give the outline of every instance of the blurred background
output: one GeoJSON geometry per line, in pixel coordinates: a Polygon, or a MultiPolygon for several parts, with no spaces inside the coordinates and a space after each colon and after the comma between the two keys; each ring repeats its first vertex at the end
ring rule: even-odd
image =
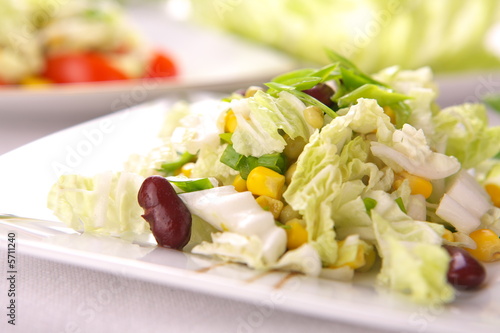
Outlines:
{"type": "Polygon", "coordinates": [[[358,0],[149,0],[145,1],[77,0],[0,0],[0,154],[55,131],[107,114],[160,98],[188,99],[190,93],[204,91],[223,95],[249,85],[261,85],[279,73],[304,66],[322,66],[328,62],[324,49],[331,49],[347,57],[369,74],[395,64],[407,70],[429,65],[433,70],[441,92],[439,101],[442,106],[479,101],[486,95],[500,92],[500,0],[358,0]]]}

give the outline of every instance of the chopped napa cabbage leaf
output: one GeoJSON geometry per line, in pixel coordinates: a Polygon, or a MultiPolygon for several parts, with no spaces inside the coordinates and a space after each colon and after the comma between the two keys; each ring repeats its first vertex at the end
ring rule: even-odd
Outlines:
{"type": "Polygon", "coordinates": [[[190,112],[190,104],[185,101],[181,101],[174,104],[166,114],[164,118],[162,126],[159,133],[159,138],[170,138],[175,130],[180,124],[180,120],[187,116],[190,112]]]}
{"type": "MultiPolygon", "coordinates": [[[[417,129],[406,123],[401,130],[394,130],[391,140],[380,140],[377,142],[371,142],[371,149],[372,153],[397,172],[405,170],[412,174],[429,179],[439,179],[447,177],[457,172],[461,166],[457,159],[453,157],[432,151],[429,146],[423,131],[417,129]]],[[[377,132],[377,136],[380,138],[377,132]]]]}
{"type": "Polygon", "coordinates": [[[358,234],[351,234],[343,240],[339,242],[338,259],[333,267],[337,267],[348,266],[354,269],[358,269],[363,267],[367,264],[366,257],[369,253],[374,251],[373,246],[362,240],[360,238],[358,234]]]}
{"type": "Polygon", "coordinates": [[[449,107],[442,110],[433,118],[437,132],[441,133],[446,141],[446,154],[454,156],[457,158],[465,169],[469,169],[494,156],[500,151],[500,127],[488,127],[488,120],[487,111],[483,104],[464,104],[462,105],[449,107]]]}
{"type": "Polygon", "coordinates": [[[219,134],[223,133],[223,116],[229,107],[229,103],[216,100],[208,100],[194,103],[189,106],[189,110],[186,115],[178,120],[178,124],[173,131],[170,139],[178,151],[182,152],[186,151],[194,155],[200,150],[204,148],[211,149],[216,149],[220,143],[220,139],[219,134]]]}
{"type": "Polygon", "coordinates": [[[459,231],[467,235],[478,228],[481,223],[481,218],[493,207],[489,196],[482,186],[466,171],[462,171],[450,179],[445,193],[442,198],[436,210],[436,215],[452,225],[459,231]]]}
{"type": "MultiPolygon", "coordinates": [[[[430,142],[427,143],[433,148],[437,148],[439,143],[435,141],[434,137],[435,133],[435,128],[432,117],[433,117],[432,105],[436,97],[436,93],[432,90],[427,88],[412,88],[408,94],[413,99],[406,101],[412,111],[407,121],[407,123],[418,129],[421,129],[430,142]]],[[[435,150],[439,152],[443,152],[436,149],[435,150]]]]}
{"type": "Polygon", "coordinates": [[[335,220],[339,220],[340,228],[359,228],[368,239],[373,238],[363,201],[358,199],[367,189],[376,188],[388,190],[392,183],[392,173],[381,171],[372,163],[368,163],[369,151],[369,144],[360,136],[352,136],[357,133],[366,134],[376,131],[381,132],[389,132],[395,128],[390,122],[389,117],[384,115],[382,108],[373,100],[365,99],[360,99],[357,104],[348,109],[346,114],[335,118],[319,132],[315,132],[299,157],[296,170],[288,187],[283,196],[292,207],[303,215],[308,233],[309,241],[317,250],[325,266],[333,266],[337,260],[337,245],[335,239],[335,220]],[[368,178],[368,184],[363,183],[362,178],[368,178]],[[354,209],[355,215],[349,209],[354,209]]]}
{"type": "Polygon", "coordinates": [[[317,252],[310,244],[304,244],[296,249],[288,251],[280,258],[275,261],[265,261],[264,248],[262,241],[258,236],[243,235],[239,233],[226,231],[212,234],[212,242],[205,241],[193,248],[192,252],[194,253],[213,256],[221,259],[227,261],[242,263],[256,269],[267,270],[274,269],[298,272],[312,276],[318,276],[321,271],[321,261],[317,252]]]}
{"type": "MultiPolygon", "coordinates": [[[[286,249],[286,232],[281,228],[275,225],[273,215],[259,206],[250,192],[237,192],[233,186],[223,186],[211,189],[181,194],[179,195],[192,214],[196,215],[209,223],[218,230],[236,234],[246,237],[247,245],[253,248],[260,244],[261,251],[253,253],[252,265],[259,263],[266,265],[276,262],[286,249]]],[[[218,250],[224,251],[220,254],[227,257],[230,246],[234,237],[222,236],[220,243],[215,237],[213,245],[201,244],[192,250],[197,251],[211,251],[211,254],[216,254],[218,250]],[[229,244],[224,240],[230,239],[229,244]]],[[[247,249],[241,248],[235,248],[234,256],[245,256],[247,249]]],[[[237,243],[242,247],[243,238],[239,237],[237,243]]]]}
{"type": "Polygon", "coordinates": [[[437,304],[449,302],[454,298],[453,287],[447,283],[448,264],[450,259],[448,253],[441,247],[444,229],[442,225],[426,222],[414,221],[401,211],[389,193],[378,191],[370,194],[377,200],[378,204],[372,211],[371,215],[373,220],[376,237],[378,251],[383,260],[381,270],[378,276],[378,280],[382,285],[406,295],[416,302],[426,304],[437,304]]]}
{"type": "Polygon", "coordinates": [[[304,274],[312,276],[318,276],[321,272],[322,267],[321,260],[318,253],[312,245],[306,243],[295,249],[287,251],[272,268],[304,273],[304,274]]]}
{"type": "Polygon", "coordinates": [[[159,170],[161,170],[164,164],[170,162],[175,163],[179,161],[179,155],[169,141],[164,141],[152,149],[146,154],[133,154],[129,156],[128,160],[124,162],[123,171],[139,174],[144,177],[160,174],[159,170]]]}
{"type": "Polygon", "coordinates": [[[480,228],[484,228],[489,229],[493,231],[498,235],[500,235],[500,208],[493,206],[487,213],[482,216],[480,228]]]}
{"type": "Polygon", "coordinates": [[[437,86],[434,80],[431,68],[427,67],[422,67],[416,70],[403,70],[398,66],[392,66],[381,70],[373,75],[374,78],[388,85],[396,91],[402,94],[410,94],[414,90],[423,88],[426,89],[430,89],[437,94],[437,86]]]}
{"type": "Polygon", "coordinates": [[[263,259],[263,246],[262,241],[257,235],[246,235],[234,232],[230,232],[217,232],[212,234],[212,242],[205,241],[193,248],[192,253],[207,255],[219,258],[228,261],[242,263],[256,269],[262,269],[266,267],[266,264],[263,259]]]}
{"type": "Polygon", "coordinates": [[[217,229],[216,229],[208,223],[202,219],[195,215],[192,215],[192,219],[191,234],[190,239],[188,243],[183,249],[185,251],[191,252],[194,247],[200,244],[205,241],[210,241],[212,238],[212,234],[217,232],[217,229]]]}
{"type": "Polygon", "coordinates": [[[62,175],[52,187],[48,197],[48,206],[59,219],[75,230],[111,235],[119,235],[134,234],[138,235],[149,232],[149,224],[140,216],[143,212],[137,201],[137,194],[145,177],[127,172],[114,173],[106,172],[90,177],[78,175],[62,175]]]}
{"type": "Polygon", "coordinates": [[[204,149],[199,152],[197,159],[191,171],[191,177],[199,178],[208,177],[213,177],[217,179],[222,185],[230,185],[233,181],[238,172],[220,161],[221,157],[225,150],[226,145],[222,145],[214,149],[204,149]]]}
{"type": "Polygon", "coordinates": [[[334,228],[334,223],[332,219],[332,202],[335,196],[334,188],[339,188],[342,182],[342,176],[339,168],[337,168],[340,158],[338,154],[339,146],[349,139],[353,131],[343,126],[333,126],[334,122],[329,124],[319,132],[315,132],[311,137],[309,142],[304,149],[297,162],[297,167],[290,184],[283,195],[289,205],[302,214],[305,221],[308,234],[309,243],[314,246],[320,255],[323,263],[328,266],[333,264],[336,260],[336,245],[334,228]]]}
{"type": "Polygon", "coordinates": [[[291,94],[284,91],[279,93],[278,97],[276,98],[262,91],[258,91],[253,97],[240,100],[233,100],[231,104],[231,108],[236,116],[238,125],[231,138],[235,151],[243,155],[259,157],[265,154],[270,154],[283,151],[286,143],[278,130],[282,130],[292,138],[302,137],[307,141],[312,132],[312,128],[306,123],[303,113],[305,106],[302,102],[291,94]]]}

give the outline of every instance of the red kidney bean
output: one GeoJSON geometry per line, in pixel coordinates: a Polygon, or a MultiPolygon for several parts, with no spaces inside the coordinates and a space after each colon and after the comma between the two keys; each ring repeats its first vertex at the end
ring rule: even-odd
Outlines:
{"type": "Polygon", "coordinates": [[[463,290],[473,289],[479,287],[484,281],[486,277],[486,271],[483,265],[473,257],[465,249],[458,247],[445,245],[444,247],[448,252],[450,254],[451,258],[447,275],[448,282],[453,285],[456,289],[463,290]]]}
{"type": "Polygon", "coordinates": [[[334,95],[334,91],[329,85],[322,83],[320,83],[309,89],[303,90],[303,92],[313,97],[322,103],[328,106],[332,106],[333,102],[330,98],[334,95]]]}
{"type": "Polygon", "coordinates": [[[138,193],[138,199],[139,205],[143,208],[145,213],[142,216],[150,225],[151,230],[158,244],[163,247],[177,249],[181,249],[189,242],[191,234],[192,217],[188,209],[183,202],[178,196],[172,186],[164,177],[158,176],[152,176],[145,179],[138,193]]]}

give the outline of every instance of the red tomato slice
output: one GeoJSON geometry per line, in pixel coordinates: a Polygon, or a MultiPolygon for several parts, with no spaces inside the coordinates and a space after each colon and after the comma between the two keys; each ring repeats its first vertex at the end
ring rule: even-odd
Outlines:
{"type": "Polygon", "coordinates": [[[175,65],[173,61],[169,57],[164,54],[160,52],[155,52],[153,55],[148,68],[144,77],[147,78],[154,78],[171,77],[177,75],[177,70],[175,65]]]}
{"type": "Polygon", "coordinates": [[[68,54],[58,55],[47,58],[45,71],[43,76],[56,83],[68,83],[89,82],[102,81],[125,80],[129,78],[126,75],[116,68],[110,65],[107,59],[98,53],[89,52],[78,54],[68,54]]]}

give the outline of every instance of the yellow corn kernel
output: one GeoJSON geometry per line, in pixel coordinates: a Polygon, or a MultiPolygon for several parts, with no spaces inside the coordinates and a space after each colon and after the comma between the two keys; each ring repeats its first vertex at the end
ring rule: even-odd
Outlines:
{"type": "Polygon", "coordinates": [[[361,272],[366,272],[370,270],[373,266],[375,262],[377,257],[376,252],[373,246],[367,245],[365,242],[364,261],[365,261],[364,265],[360,266],[361,267],[356,268],[356,271],[361,272]]]}
{"type": "Polygon", "coordinates": [[[265,210],[271,212],[276,221],[279,217],[284,205],[282,201],[275,199],[272,198],[267,196],[262,195],[258,197],[257,196],[256,200],[259,205],[265,210]]]}
{"type": "Polygon", "coordinates": [[[450,230],[446,229],[445,228],[444,234],[443,232],[442,238],[450,242],[454,242],[455,240],[454,241],[454,236],[452,232],[450,230]]]}
{"type": "Polygon", "coordinates": [[[252,169],[247,178],[247,187],[250,192],[255,195],[265,195],[275,199],[280,199],[282,194],[282,190],[285,182],[285,176],[282,175],[268,168],[261,166],[252,169]]]}
{"type": "Polygon", "coordinates": [[[392,124],[396,124],[396,115],[394,111],[391,107],[387,106],[384,106],[383,109],[386,115],[389,116],[390,120],[392,124]]]}
{"type": "Polygon", "coordinates": [[[300,219],[301,217],[300,213],[294,210],[290,205],[287,205],[282,208],[279,218],[279,221],[284,224],[290,220],[294,219],[295,218],[300,219]]]}
{"type": "Polygon", "coordinates": [[[236,115],[235,115],[233,110],[229,110],[226,114],[225,118],[224,119],[224,131],[227,133],[234,133],[235,130],[237,126],[237,120],[236,115]]]}
{"type": "Polygon", "coordinates": [[[195,164],[196,163],[190,162],[188,163],[187,163],[182,166],[180,171],[184,176],[189,177],[191,176],[192,170],[194,168],[195,164]]]}
{"type": "Polygon", "coordinates": [[[263,90],[263,88],[258,86],[250,86],[245,92],[245,98],[253,97],[257,91],[258,92],[259,90],[263,90]]]}
{"type": "Polygon", "coordinates": [[[402,172],[395,180],[393,185],[395,189],[399,188],[404,180],[408,180],[412,195],[420,194],[423,195],[426,199],[429,198],[432,193],[433,187],[431,182],[421,177],[410,174],[406,172],[402,172]]]}
{"type": "Polygon", "coordinates": [[[52,83],[50,80],[40,77],[34,76],[30,76],[22,79],[20,83],[25,86],[34,87],[41,85],[51,84],[52,83]]]}
{"type": "Polygon", "coordinates": [[[335,263],[335,267],[349,266],[353,269],[356,269],[361,267],[365,265],[365,261],[364,250],[362,243],[352,244],[346,245],[344,240],[338,242],[339,252],[339,260],[335,263]],[[344,249],[342,249],[346,246],[357,246],[356,253],[354,258],[349,258],[347,262],[346,259],[348,258],[342,258],[341,254],[344,249]]]}
{"type": "Polygon", "coordinates": [[[289,228],[285,229],[287,236],[287,249],[290,250],[295,249],[299,247],[308,241],[308,234],[304,224],[303,220],[295,218],[285,223],[289,228]]]}
{"type": "Polygon", "coordinates": [[[237,175],[234,180],[232,185],[234,186],[236,191],[241,192],[247,191],[248,190],[247,187],[246,180],[245,180],[239,175],[237,175]]]}
{"type": "Polygon", "coordinates": [[[500,207],[500,188],[498,185],[494,184],[486,184],[485,187],[486,192],[488,193],[493,203],[496,207],[500,207]]]}
{"type": "Polygon", "coordinates": [[[469,235],[475,242],[477,246],[477,249],[472,249],[466,248],[467,251],[478,260],[486,262],[491,262],[500,260],[500,238],[496,233],[489,229],[478,229],[469,235]]]}

